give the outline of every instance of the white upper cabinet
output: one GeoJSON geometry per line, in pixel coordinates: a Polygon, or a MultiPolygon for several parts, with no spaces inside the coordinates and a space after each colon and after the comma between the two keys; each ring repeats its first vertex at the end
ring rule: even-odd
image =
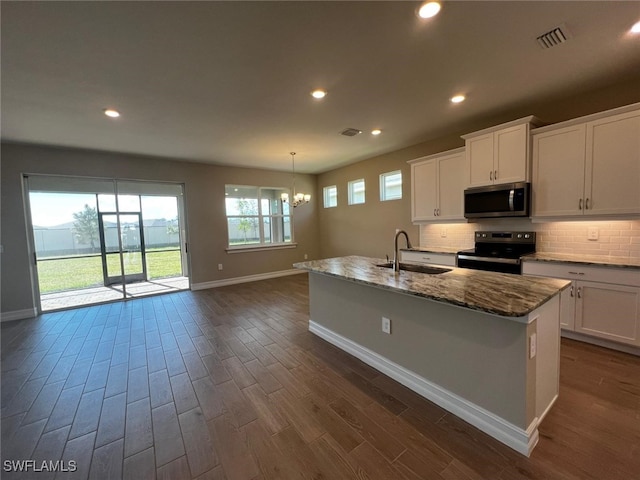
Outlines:
{"type": "Polygon", "coordinates": [[[529,181],[530,173],[530,131],[532,123],[537,125],[538,121],[535,117],[531,116],[511,122],[463,136],[465,142],[468,170],[467,186],[471,187],[495,184],[529,181]]]}
{"type": "Polygon", "coordinates": [[[640,108],[638,104],[598,115],[590,121],[573,121],[533,131],[533,141],[532,217],[551,217],[640,214],[640,108]]]}
{"type": "Polygon", "coordinates": [[[409,162],[411,166],[412,204],[412,222],[425,222],[459,220],[464,220],[463,194],[465,185],[465,158],[464,147],[438,154],[420,158],[409,162]]]}
{"type": "Polygon", "coordinates": [[[610,214],[640,214],[640,108],[638,110],[590,122],[587,125],[586,166],[585,177],[585,215],[610,214]]]}
{"type": "Polygon", "coordinates": [[[554,216],[577,215],[582,214],[584,183],[586,125],[582,124],[550,131],[539,134],[533,132],[533,171],[532,194],[532,216],[554,216]]]}

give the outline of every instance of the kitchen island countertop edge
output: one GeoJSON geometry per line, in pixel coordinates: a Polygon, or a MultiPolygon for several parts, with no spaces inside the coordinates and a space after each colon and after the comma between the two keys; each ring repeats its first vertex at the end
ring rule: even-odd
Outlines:
{"type": "Polygon", "coordinates": [[[505,317],[525,317],[571,284],[570,281],[538,277],[528,277],[452,267],[448,272],[435,275],[402,271],[397,275],[392,269],[376,266],[385,260],[360,256],[346,256],[295,263],[292,267],[312,272],[337,277],[350,281],[397,292],[505,317]]]}

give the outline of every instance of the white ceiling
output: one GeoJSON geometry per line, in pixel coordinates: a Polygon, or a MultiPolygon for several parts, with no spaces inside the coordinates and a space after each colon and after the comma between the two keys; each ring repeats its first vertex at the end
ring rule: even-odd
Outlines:
{"type": "Polygon", "coordinates": [[[628,35],[629,28],[640,19],[640,1],[528,2],[445,1],[439,16],[423,21],[414,14],[419,2],[314,1],[252,2],[1,2],[2,140],[99,149],[213,163],[286,170],[291,166],[290,151],[296,151],[296,171],[317,173],[441,136],[470,121],[565,94],[591,90],[640,75],[640,35],[628,35]],[[563,23],[573,37],[565,43],[543,51],[535,37],[563,23]],[[118,108],[123,116],[114,121],[101,113],[105,107],[118,108]],[[320,86],[330,92],[323,101],[314,100],[309,93],[320,86]],[[356,137],[343,137],[338,133],[350,126],[364,131],[356,137]],[[466,103],[451,105],[448,99],[457,92],[467,95],[466,103]],[[378,138],[368,134],[373,127],[384,130],[378,138]]]}

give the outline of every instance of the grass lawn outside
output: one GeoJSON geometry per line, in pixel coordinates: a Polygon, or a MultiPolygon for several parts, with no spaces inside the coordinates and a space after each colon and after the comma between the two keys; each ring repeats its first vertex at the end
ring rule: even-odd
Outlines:
{"type": "MultiPolygon", "coordinates": [[[[81,256],[74,258],[39,260],[37,264],[40,290],[41,294],[95,287],[104,285],[101,256],[81,256]]],[[[160,251],[148,250],[146,253],[147,271],[148,280],[179,276],[182,274],[180,251],[160,251]]],[[[108,255],[108,268],[110,272],[119,272],[120,268],[119,255],[108,255]]],[[[132,268],[131,272],[140,271],[132,268]]]]}

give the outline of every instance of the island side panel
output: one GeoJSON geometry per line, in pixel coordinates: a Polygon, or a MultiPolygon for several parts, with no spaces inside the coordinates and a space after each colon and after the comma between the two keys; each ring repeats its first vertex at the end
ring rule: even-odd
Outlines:
{"type": "Polygon", "coordinates": [[[338,278],[312,272],[309,276],[310,288],[310,312],[312,321],[335,333],[344,337],[413,372],[427,380],[507,421],[515,427],[526,430],[534,419],[535,405],[535,361],[527,359],[527,331],[535,327],[514,320],[352,282],[338,278]],[[382,333],[381,316],[391,318],[391,334],[382,333]]]}
{"type": "Polygon", "coordinates": [[[535,414],[540,422],[555,402],[559,393],[560,338],[560,295],[558,294],[533,312],[531,316],[537,337],[536,344],[536,370],[535,374],[536,380],[535,390],[536,394],[536,404],[535,414]]]}

